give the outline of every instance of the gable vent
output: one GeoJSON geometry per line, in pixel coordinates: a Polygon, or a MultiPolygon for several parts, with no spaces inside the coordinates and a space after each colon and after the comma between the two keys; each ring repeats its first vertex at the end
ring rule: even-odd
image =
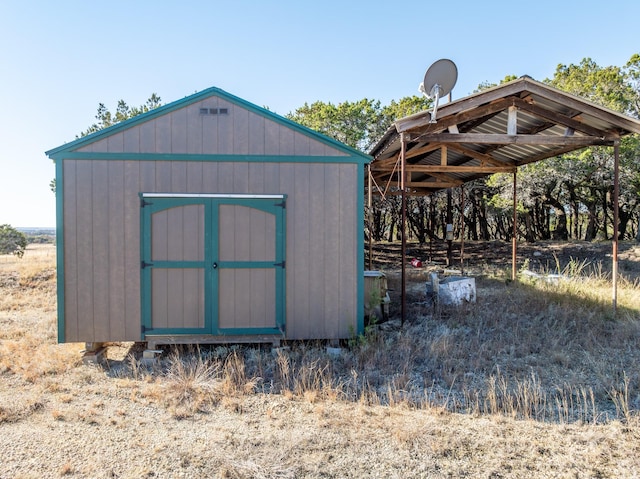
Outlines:
{"type": "Polygon", "coordinates": [[[228,108],[200,108],[200,114],[203,115],[227,115],[228,113],[228,108]]]}

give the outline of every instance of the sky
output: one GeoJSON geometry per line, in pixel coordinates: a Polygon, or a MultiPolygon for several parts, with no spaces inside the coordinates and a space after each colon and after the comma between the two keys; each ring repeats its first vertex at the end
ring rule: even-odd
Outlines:
{"type": "Polygon", "coordinates": [[[59,0],[0,0],[0,223],[20,227],[55,227],[55,198],[48,185],[55,175],[54,163],[43,153],[70,141],[94,122],[98,103],[103,103],[113,112],[121,98],[130,106],[141,106],[153,92],[166,104],[213,86],[282,115],[314,101],[338,103],[369,98],[385,103],[415,94],[427,68],[441,57],[451,59],[458,67],[458,81],[452,93],[454,99],[469,95],[483,82],[497,83],[507,75],[528,75],[539,81],[552,77],[558,65],[577,64],[587,56],[601,66],[624,66],[634,53],[640,53],[640,2],[636,0],[613,0],[606,2],[588,0],[478,1],[437,2],[433,1],[324,0],[316,3],[303,0],[225,0],[179,1],[113,0],[106,2],[59,0]]]}

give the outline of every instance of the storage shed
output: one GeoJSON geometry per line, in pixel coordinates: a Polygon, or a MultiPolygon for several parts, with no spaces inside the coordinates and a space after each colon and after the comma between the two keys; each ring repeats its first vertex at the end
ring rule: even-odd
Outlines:
{"type": "Polygon", "coordinates": [[[147,341],[151,343],[240,342],[288,339],[339,339],[364,330],[364,167],[371,157],[217,88],[211,88],[46,152],[56,163],[57,200],[58,310],[58,338],[60,342],[147,341]]]}

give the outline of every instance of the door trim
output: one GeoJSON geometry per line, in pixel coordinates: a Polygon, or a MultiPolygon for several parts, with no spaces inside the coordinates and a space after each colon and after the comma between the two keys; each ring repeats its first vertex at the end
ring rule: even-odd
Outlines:
{"type": "Polygon", "coordinates": [[[140,219],[141,283],[141,340],[145,339],[147,333],[154,336],[199,335],[256,335],[273,334],[284,336],[286,329],[286,202],[287,194],[256,195],[250,194],[204,194],[139,192],[141,211],[140,219]],[[255,208],[250,200],[281,200],[281,203],[267,208],[256,207],[257,209],[274,214],[276,218],[276,261],[282,264],[269,264],[265,262],[241,263],[216,261],[221,268],[230,268],[275,267],[276,280],[275,297],[276,325],[271,327],[220,328],[217,310],[219,287],[218,274],[212,274],[209,265],[212,254],[217,255],[218,241],[218,232],[217,215],[213,211],[215,206],[223,204],[234,204],[255,208]],[[175,200],[176,205],[205,204],[205,257],[203,262],[205,273],[205,311],[204,328],[159,328],[153,329],[151,305],[152,297],[151,273],[154,263],[159,267],[201,266],[200,262],[186,262],[185,264],[174,262],[174,266],[151,260],[151,217],[154,211],[153,199],[175,200]],[[212,248],[217,251],[213,254],[208,248],[212,248]]]}

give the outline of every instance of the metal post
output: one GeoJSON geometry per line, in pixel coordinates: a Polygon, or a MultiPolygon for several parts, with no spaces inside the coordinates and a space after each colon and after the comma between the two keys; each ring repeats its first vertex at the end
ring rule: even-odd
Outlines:
{"type": "Polygon", "coordinates": [[[460,261],[461,273],[464,274],[464,253],[465,231],[465,220],[464,216],[465,206],[465,202],[464,185],[461,185],[461,212],[460,216],[461,220],[461,234],[460,257],[460,261]]]}
{"type": "Polygon", "coordinates": [[[515,281],[517,276],[516,272],[517,254],[517,194],[516,190],[517,182],[517,170],[515,170],[513,174],[513,226],[512,249],[512,281],[515,281]]]}
{"type": "Polygon", "coordinates": [[[368,269],[372,271],[372,231],[373,223],[372,200],[372,187],[371,164],[367,165],[368,179],[368,220],[369,228],[368,251],[368,269]]]}
{"type": "Polygon", "coordinates": [[[618,248],[619,226],[619,142],[617,139],[614,144],[614,189],[613,208],[614,210],[612,252],[613,261],[612,268],[612,302],[614,314],[617,312],[617,294],[618,272],[618,248]]]}
{"type": "Polygon", "coordinates": [[[404,133],[401,133],[401,164],[400,173],[401,177],[400,181],[402,217],[401,222],[401,254],[402,258],[401,275],[401,325],[404,325],[406,310],[406,227],[406,198],[405,175],[405,162],[406,142],[404,133]]]}
{"type": "Polygon", "coordinates": [[[447,242],[447,266],[450,267],[452,266],[452,251],[453,235],[452,202],[452,193],[451,188],[447,188],[447,210],[446,221],[447,223],[446,228],[445,235],[447,242]]]}

